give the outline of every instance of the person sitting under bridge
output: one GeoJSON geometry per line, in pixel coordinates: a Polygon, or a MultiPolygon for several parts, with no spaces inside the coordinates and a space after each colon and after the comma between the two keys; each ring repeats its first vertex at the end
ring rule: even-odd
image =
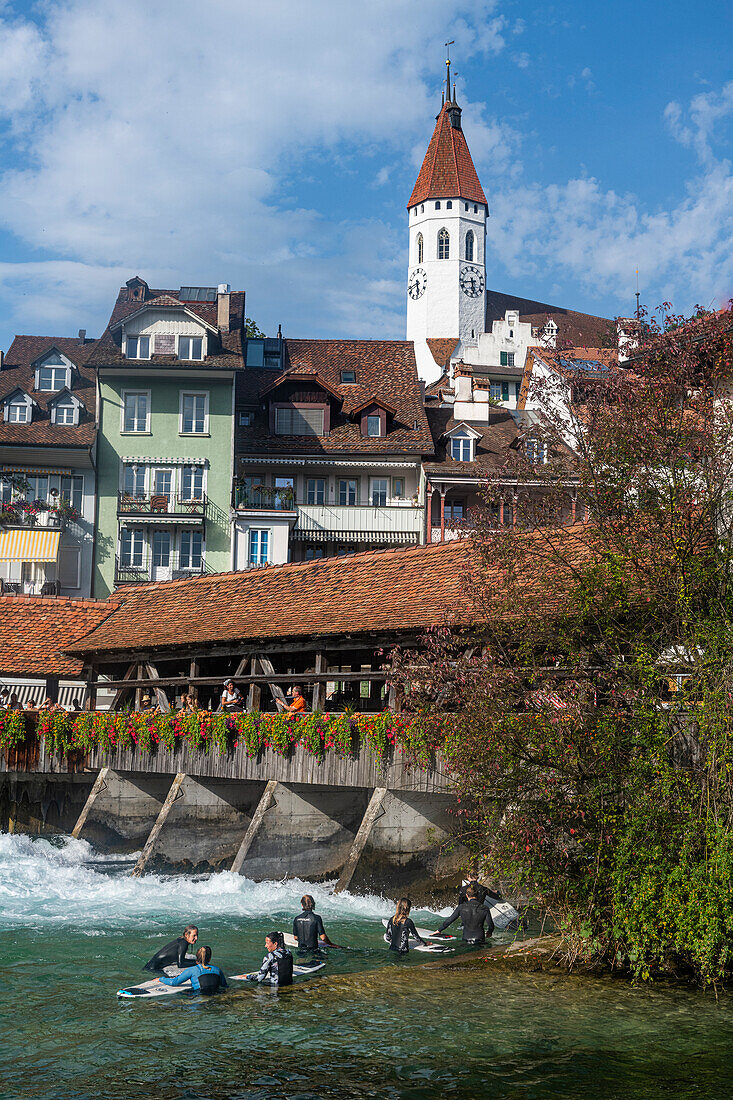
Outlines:
{"type": "Polygon", "coordinates": [[[162,984],[170,986],[180,986],[190,981],[193,993],[212,994],[227,989],[228,985],[225,976],[219,967],[210,965],[212,953],[210,946],[203,946],[197,950],[196,959],[196,965],[189,967],[174,977],[162,977],[158,979],[162,984]]]}
{"type": "Polygon", "coordinates": [[[166,972],[166,968],[182,969],[191,967],[196,961],[196,956],[188,953],[188,949],[196,944],[198,937],[198,930],[196,926],[189,925],[184,930],[182,936],[170,942],[160,949],[145,965],[142,969],[157,972],[166,972]]]}

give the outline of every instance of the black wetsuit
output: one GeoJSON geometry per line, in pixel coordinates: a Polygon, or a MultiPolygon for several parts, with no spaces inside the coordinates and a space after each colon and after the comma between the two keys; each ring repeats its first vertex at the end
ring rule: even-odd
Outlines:
{"type": "Polygon", "coordinates": [[[298,948],[301,952],[318,950],[321,945],[319,941],[319,936],[325,936],[325,931],[321,917],[311,909],[304,909],[301,914],[294,919],[293,926],[293,934],[298,942],[298,948]]]}
{"type": "Polygon", "coordinates": [[[489,908],[475,897],[459,904],[453,912],[435,932],[441,933],[460,917],[463,925],[462,941],[473,943],[484,943],[487,933],[490,937],[495,929],[489,908]],[[486,933],[483,927],[486,926],[486,933]]]}
{"type": "Polygon", "coordinates": [[[424,944],[425,942],[419,935],[412,919],[408,917],[406,920],[400,923],[395,923],[393,918],[390,918],[386,929],[385,938],[389,943],[389,950],[402,954],[409,952],[409,938],[416,939],[419,943],[424,944]]]}
{"type": "Polygon", "coordinates": [[[467,900],[467,891],[470,885],[472,885],[478,901],[483,904],[486,900],[486,898],[492,896],[490,891],[484,886],[475,881],[472,881],[461,887],[459,892],[458,903],[459,906],[467,900]]]}
{"type": "Polygon", "coordinates": [[[196,965],[197,961],[195,955],[187,955],[187,952],[194,949],[183,936],[163,946],[142,968],[147,971],[162,972],[168,966],[176,966],[183,969],[196,965]]]}

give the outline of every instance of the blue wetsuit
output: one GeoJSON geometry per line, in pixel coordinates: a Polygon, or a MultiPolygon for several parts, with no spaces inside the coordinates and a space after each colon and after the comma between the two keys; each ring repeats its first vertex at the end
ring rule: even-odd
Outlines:
{"type": "Polygon", "coordinates": [[[159,979],[162,983],[171,986],[179,986],[190,980],[192,988],[195,993],[214,993],[227,988],[227,980],[219,967],[211,965],[207,966],[196,964],[172,978],[164,977],[159,979]]]}

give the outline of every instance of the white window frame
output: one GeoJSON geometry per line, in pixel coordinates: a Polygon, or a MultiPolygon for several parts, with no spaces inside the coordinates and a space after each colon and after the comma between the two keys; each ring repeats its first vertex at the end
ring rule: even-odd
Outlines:
{"type": "Polygon", "coordinates": [[[66,388],[71,389],[71,369],[69,365],[63,363],[55,364],[40,363],[36,369],[35,388],[38,392],[59,392],[66,388]],[[63,381],[61,385],[41,386],[41,376],[43,371],[58,372],[63,371],[63,381]]]}
{"type": "Polygon", "coordinates": [[[202,362],[206,354],[206,347],[205,336],[202,334],[182,334],[177,337],[176,351],[178,359],[189,362],[202,362]],[[201,355],[197,357],[189,355],[181,355],[181,349],[182,341],[192,341],[195,340],[201,340],[201,355]]]}
{"type": "Polygon", "coordinates": [[[474,440],[466,432],[454,434],[450,438],[450,448],[451,458],[455,461],[468,462],[473,461],[474,440]],[[460,451],[458,455],[455,453],[454,448],[460,451]],[[468,456],[464,455],[467,448],[468,456]]]}
{"type": "Polygon", "coordinates": [[[143,568],[145,564],[145,553],[147,544],[142,530],[138,528],[121,528],[119,536],[118,556],[120,564],[123,568],[143,568]],[[123,542],[126,534],[130,535],[130,561],[125,561],[124,557],[123,542]],[[135,542],[139,543],[140,559],[139,563],[134,561],[135,555],[135,542]]]}
{"type": "Polygon", "coordinates": [[[338,502],[339,506],[354,506],[359,504],[359,478],[353,477],[347,477],[345,478],[339,478],[337,486],[338,492],[338,502]],[[353,501],[348,499],[342,500],[342,495],[348,498],[351,495],[349,487],[353,482],[354,490],[354,497],[353,501]],[[346,486],[346,493],[342,494],[342,487],[346,486]]]}
{"type": "Polygon", "coordinates": [[[366,425],[367,429],[367,438],[382,438],[382,421],[379,414],[368,414],[366,419],[367,423],[366,425]],[[377,431],[373,432],[370,425],[376,421],[377,431]]]}
{"type": "Polygon", "coordinates": [[[59,479],[59,499],[67,499],[71,506],[82,515],[84,503],[84,475],[72,474],[70,475],[61,475],[59,479]],[[71,481],[70,492],[67,497],[64,493],[64,481],[71,481]]]}
{"type": "Polygon", "coordinates": [[[5,404],[5,419],[6,423],[25,424],[32,422],[32,404],[26,395],[16,395],[7,400],[5,404]],[[11,418],[11,409],[20,409],[24,409],[24,417],[11,418]]]}
{"type": "Polygon", "coordinates": [[[193,391],[181,390],[179,400],[179,435],[184,436],[205,436],[209,434],[209,391],[193,391]],[[188,431],[184,430],[184,411],[185,399],[189,397],[197,398],[204,397],[204,407],[203,428],[201,431],[197,430],[188,431]]]}
{"type": "Polygon", "coordinates": [[[180,532],[178,556],[178,567],[182,570],[188,570],[194,572],[200,572],[204,561],[205,547],[203,532],[197,529],[193,528],[192,529],[180,532]],[[201,544],[198,565],[191,564],[192,555],[192,546],[193,540],[196,535],[200,536],[200,540],[201,544]],[[183,544],[186,537],[189,541],[188,564],[184,564],[184,555],[183,544]]]}
{"type": "Polygon", "coordinates": [[[180,467],[180,478],[179,499],[183,501],[196,501],[201,500],[205,497],[206,489],[206,472],[203,466],[195,464],[186,464],[180,467]],[[191,480],[193,484],[200,477],[201,486],[199,495],[196,495],[196,491],[194,487],[187,496],[188,491],[184,485],[186,471],[192,471],[191,480]]]}
{"type": "Polygon", "coordinates": [[[125,334],[125,357],[129,359],[146,360],[151,358],[151,343],[152,337],[148,334],[125,334]],[[142,339],[148,340],[147,355],[142,355],[137,354],[139,350],[139,342],[142,339]],[[129,350],[130,341],[135,341],[135,350],[136,354],[130,355],[129,350]]]}
{"type": "Polygon", "coordinates": [[[133,497],[145,496],[146,492],[147,484],[148,467],[142,463],[122,463],[120,478],[121,479],[120,490],[127,495],[133,497]],[[126,486],[126,471],[130,469],[131,473],[136,465],[137,469],[137,475],[138,479],[142,474],[141,485],[129,491],[126,486]]]}
{"type": "Polygon", "coordinates": [[[326,504],[327,502],[329,488],[328,483],[328,479],[323,477],[305,478],[306,503],[313,506],[321,506],[326,504]],[[312,502],[309,498],[311,493],[310,484],[313,483],[313,495],[315,499],[319,494],[318,485],[322,486],[322,500],[313,499],[312,502]]]}
{"type": "Polygon", "coordinates": [[[247,549],[247,566],[250,568],[261,567],[270,563],[272,548],[272,528],[266,527],[258,527],[256,528],[249,528],[248,532],[247,549]],[[267,536],[267,548],[265,560],[262,560],[261,551],[261,537],[263,534],[267,536]],[[253,535],[257,535],[257,561],[252,561],[253,541],[253,535]]]}
{"type": "MultiPolygon", "coordinates": [[[[369,504],[375,507],[382,507],[387,505],[390,493],[390,481],[389,477],[376,477],[370,477],[369,488],[369,504]],[[375,482],[384,482],[384,499],[375,500],[375,482]]],[[[382,495],[382,491],[380,488],[379,493],[380,499],[382,495]]]]}
{"type": "Polygon", "coordinates": [[[69,392],[64,398],[54,402],[51,408],[51,417],[52,423],[69,426],[68,425],[76,426],[79,424],[80,412],[80,404],[69,392]],[[71,409],[71,419],[59,419],[58,412],[60,409],[67,410],[71,409]]]}
{"type": "Polygon", "coordinates": [[[120,433],[126,435],[133,435],[150,434],[151,406],[151,391],[140,389],[124,389],[122,393],[121,418],[121,424],[120,433]],[[146,405],[146,409],[145,428],[141,429],[136,428],[130,429],[126,429],[125,425],[127,400],[128,396],[145,396],[147,400],[146,405]]]}

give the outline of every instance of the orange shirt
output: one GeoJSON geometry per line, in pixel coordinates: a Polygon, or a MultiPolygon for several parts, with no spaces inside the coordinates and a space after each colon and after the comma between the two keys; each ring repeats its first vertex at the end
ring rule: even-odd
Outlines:
{"type": "Polygon", "coordinates": [[[306,699],[301,695],[294,698],[288,709],[289,713],[303,713],[307,708],[306,699]]]}

